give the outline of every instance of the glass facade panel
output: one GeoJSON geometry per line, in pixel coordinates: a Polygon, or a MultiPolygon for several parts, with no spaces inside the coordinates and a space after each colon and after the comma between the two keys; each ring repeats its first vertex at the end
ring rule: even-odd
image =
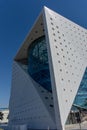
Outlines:
{"type": "Polygon", "coordinates": [[[75,99],[74,104],[75,104],[82,107],[87,109],[87,67],[84,74],[84,75],[79,88],[77,95],[75,99]]]}
{"type": "Polygon", "coordinates": [[[84,121],[87,121],[87,67],[86,69],[83,77],[79,88],[73,104],[67,120],[66,125],[68,127],[68,125],[70,125],[69,127],[70,128],[75,128],[73,127],[83,129],[84,125],[82,125],[86,122],[84,121]],[[74,124],[72,125],[71,126],[70,124],[74,124]]]}
{"type": "Polygon", "coordinates": [[[51,92],[52,92],[51,83],[50,77],[49,66],[48,62],[47,47],[45,37],[46,36],[43,36],[39,38],[33,42],[29,48],[28,55],[28,71],[32,78],[38,83],[46,89],[51,92]]]}

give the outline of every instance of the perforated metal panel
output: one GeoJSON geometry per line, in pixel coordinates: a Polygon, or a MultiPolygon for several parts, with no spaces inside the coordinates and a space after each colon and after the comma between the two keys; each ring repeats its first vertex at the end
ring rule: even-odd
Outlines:
{"type": "Polygon", "coordinates": [[[51,93],[47,93],[47,92],[44,88],[33,82],[33,81],[27,73],[15,62],[14,61],[13,70],[13,74],[12,89],[11,93],[10,108],[10,120],[9,124],[10,126],[14,125],[18,125],[25,124],[30,128],[30,127],[34,129],[47,129],[48,127],[53,129],[55,128],[56,130],[56,126],[54,118],[54,112],[52,116],[52,114],[50,114],[54,108],[52,108],[51,109],[50,104],[53,104],[53,100],[51,99],[52,95],[51,93]],[[48,108],[44,105],[47,104],[48,108]],[[47,99],[47,101],[45,97],[49,97],[47,99]]]}
{"type": "Polygon", "coordinates": [[[45,21],[46,27],[46,31],[48,47],[49,61],[51,76],[53,92],[54,100],[56,115],[56,119],[58,119],[58,114],[57,116],[58,111],[58,106],[62,124],[63,128],[70,110],[75,97],[81,81],[83,75],[87,64],[87,30],[81,27],[65,18],[54,12],[45,7],[45,17],[46,17],[45,21]]]}

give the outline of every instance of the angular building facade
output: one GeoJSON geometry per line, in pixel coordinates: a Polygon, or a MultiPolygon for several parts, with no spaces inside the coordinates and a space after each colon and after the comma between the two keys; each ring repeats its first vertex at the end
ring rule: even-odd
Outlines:
{"type": "Polygon", "coordinates": [[[9,107],[10,111],[9,118],[9,126],[14,127],[25,125],[29,128],[41,130],[42,129],[65,130],[65,124],[67,124],[70,113],[74,106],[75,108],[82,110],[87,110],[87,97],[86,93],[87,89],[87,69],[86,71],[87,63],[87,30],[83,28],[46,7],[45,6],[40,14],[24,42],[18,52],[14,59],[13,67],[12,80],[12,84],[10,102],[9,107]],[[85,94],[84,100],[78,95],[83,93],[83,97],[85,94]]]}

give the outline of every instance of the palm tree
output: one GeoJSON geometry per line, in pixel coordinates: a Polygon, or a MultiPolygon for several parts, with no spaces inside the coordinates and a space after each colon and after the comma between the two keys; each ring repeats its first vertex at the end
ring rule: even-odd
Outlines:
{"type": "Polygon", "coordinates": [[[1,111],[0,113],[0,120],[3,120],[3,115],[4,115],[1,111]]]}

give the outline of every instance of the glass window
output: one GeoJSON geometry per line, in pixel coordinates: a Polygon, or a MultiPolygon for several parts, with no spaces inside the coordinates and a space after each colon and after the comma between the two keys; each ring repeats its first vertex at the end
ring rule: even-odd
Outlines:
{"type": "Polygon", "coordinates": [[[38,83],[46,89],[51,92],[52,91],[51,86],[50,74],[49,69],[48,58],[47,51],[47,47],[46,43],[45,36],[43,36],[39,38],[34,41],[29,48],[28,53],[28,71],[32,78],[38,83]]]}

